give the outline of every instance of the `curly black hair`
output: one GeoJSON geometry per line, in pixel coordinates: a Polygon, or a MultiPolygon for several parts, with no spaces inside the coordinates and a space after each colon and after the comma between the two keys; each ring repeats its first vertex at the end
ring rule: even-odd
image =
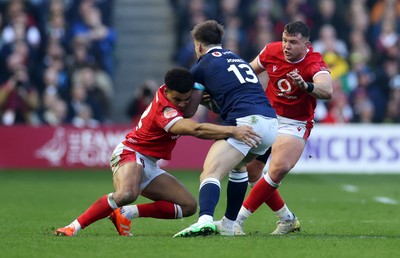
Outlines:
{"type": "Polygon", "coordinates": [[[166,74],[164,79],[167,89],[179,92],[180,93],[186,93],[193,89],[194,84],[194,80],[193,76],[190,71],[184,68],[171,68],[166,74]]]}

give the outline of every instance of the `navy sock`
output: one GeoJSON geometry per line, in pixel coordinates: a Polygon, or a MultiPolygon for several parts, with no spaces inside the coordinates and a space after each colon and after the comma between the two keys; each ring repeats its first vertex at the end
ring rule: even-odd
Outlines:
{"type": "Polygon", "coordinates": [[[207,178],[202,182],[199,193],[199,207],[200,205],[199,217],[203,215],[209,215],[213,217],[214,215],[215,208],[219,200],[220,194],[220,185],[219,181],[213,178],[207,178]]]}
{"type": "Polygon", "coordinates": [[[241,172],[232,171],[229,175],[229,179],[227,189],[227,205],[225,213],[225,217],[231,220],[236,220],[238,214],[244,200],[245,195],[247,190],[248,180],[248,176],[247,172],[241,172]]]}

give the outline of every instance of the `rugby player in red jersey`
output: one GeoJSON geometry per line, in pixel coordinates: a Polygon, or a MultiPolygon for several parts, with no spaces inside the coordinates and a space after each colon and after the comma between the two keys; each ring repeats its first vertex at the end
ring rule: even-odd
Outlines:
{"type": "Polygon", "coordinates": [[[271,151],[253,161],[247,165],[249,180],[254,186],[242,206],[235,225],[235,235],[243,235],[243,222],[264,202],[274,211],[278,218],[277,227],[271,234],[280,235],[300,230],[300,223],[294,214],[290,211],[281,197],[277,189],[286,175],[297,163],[304,149],[314,123],[313,119],[316,106],[316,99],[330,99],[333,91],[332,80],[330,73],[322,58],[321,54],[313,51],[310,41],[310,28],[301,21],[295,21],[287,24],[284,29],[281,42],[274,42],[267,44],[257,57],[250,63],[257,75],[266,70],[269,80],[265,92],[277,114],[279,123],[277,140],[272,145],[271,158],[267,173],[263,176],[262,172],[271,151]]]}
{"type": "Polygon", "coordinates": [[[101,197],[96,201],[83,213],[71,223],[65,227],[57,229],[53,234],[64,236],[75,236],[80,230],[101,219],[110,217],[120,235],[130,236],[130,219],[134,217],[148,217],[168,219],[176,219],[192,215],[196,212],[197,206],[196,200],[192,195],[177,179],[160,168],[156,162],[160,159],[171,160],[171,153],[180,135],[190,135],[204,139],[220,139],[232,137],[252,147],[260,143],[259,135],[254,132],[250,126],[222,126],[206,123],[198,123],[193,120],[184,118],[184,111],[191,98],[192,92],[195,86],[193,76],[188,70],[181,68],[174,68],[165,74],[165,84],[158,89],[151,103],[142,115],[138,124],[115,149],[110,160],[110,165],[113,172],[113,179],[115,191],[101,197]],[[120,207],[133,203],[141,195],[155,202],[126,207],[127,213],[120,207]]]}

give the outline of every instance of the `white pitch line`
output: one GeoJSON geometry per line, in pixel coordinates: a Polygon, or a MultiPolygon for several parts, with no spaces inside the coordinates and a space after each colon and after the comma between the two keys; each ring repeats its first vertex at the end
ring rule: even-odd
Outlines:
{"type": "MultiPolygon", "coordinates": [[[[396,205],[400,203],[397,200],[386,197],[378,196],[373,198],[375,199],[374,200],[379,203],[385,204],[396,205]]],[[[353,193],[358,192],[359,189],[360,188],[354,185],[346,184],[341,186],[342,190],[346,191],[347,192],[351,192],[353,193]]]]}
{"type": "Polygon", "coordinates": [[[342,189],[345,191],[350,192],[356,192],[358,191],[358,187],[354,185],[342,185],[342,189]]]}
{"type": "Polygon", "coordinates": [[[396,205],[398,204],[398,201],[395,200],[387,197],[375,197],[374,200],[379,203],[387,204],[396,205]]]}

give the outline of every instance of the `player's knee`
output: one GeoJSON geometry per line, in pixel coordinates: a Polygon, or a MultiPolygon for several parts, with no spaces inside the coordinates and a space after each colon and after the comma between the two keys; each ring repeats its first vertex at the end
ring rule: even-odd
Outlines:
{"type": "Polygon", "coordinates": [[[197,210],[197,202],[194,198],[190,198],[192,199],[187,203],[186,204],[181,206],[182,210],[182,213],[183,217],[187,217],[195,214],[197,210]]]}
{"type": "Polygon", "coordinates": [[[265,164],[261,162],[258,161],[256,162],[253,161],[247,165],[248,177],[249,182],[254,182],[258,180],[262,175],[265,164]]]}
{"type": "Polygon", "coordinates": [[[278,170],[279,174],[283,175],[288,173],[292,168],[293,166],[291,164],[287,163],[281,163],[279,167],[278,165],[278,170]]]}
{"type": "Polygon", "coordinates": [[[292,168],[293,167],[291,164],[283,162],[276,164],[270,166],[268,172],[272,177],[276,178],[281,180],[292,168]]]}
{"type": "Polygon", "coordinates": [[[130,190],[129,191],[117,192],[118,193],[114,194],[114,198],[117,205],[120,206],[127,205],[133,203],[138,198],[139,194],[139,192],[138,191],[130,190]]]}

